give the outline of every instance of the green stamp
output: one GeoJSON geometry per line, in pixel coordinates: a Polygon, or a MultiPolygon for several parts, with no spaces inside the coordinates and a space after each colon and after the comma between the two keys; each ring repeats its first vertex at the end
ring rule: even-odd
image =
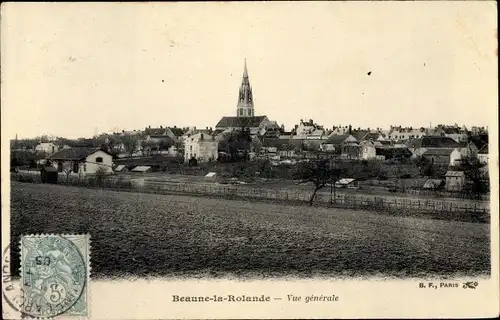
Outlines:
{"type": "Polygon", "coordinates": [[[89,235],[58,235],[48,234],[46,235],[30,235],[21,237],[21,277],[23,300],[21,311],[26,316],[45,318],[51,318],[59,315],[84,317],[89,316],[88,308],[89,252],[89,235]]]}

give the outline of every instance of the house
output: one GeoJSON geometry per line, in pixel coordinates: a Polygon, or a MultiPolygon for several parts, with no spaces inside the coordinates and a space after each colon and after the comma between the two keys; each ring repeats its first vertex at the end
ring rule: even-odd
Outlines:
{"type": "Polygon", "coordinates": [[[378,144],[381,141],[376,141],[379,142],[375,144],[376,152],[376,158],[382,160],[397,160],[401,161],[411,158],[412,154],[406,146],[402,145],[403,146],[395,145],[388,145],[381,143],[380,145],[378,144]]]}
{"type": "Polygon", "coordinates": [[[349,134],[345,135],[337,135],[331,134],[326,141],[321,143],[321,150],[324,151],[331,152],[337,154],[347,154],[350,146],[353,144],[357,144],[357,140],[353,136],[349,134]]]}
{"type": "Polygon", "coordinates": [[[300,143],[296,143],[296,140],[284,140],[277,138],[272,139],[263,139],[262,146],[260,154],[264,156],[271,157],[278,156],[281,158],[291,158],[295,156],[298,152],[301,146],[300,143]]]}
{"type": "Polygon", "coordinates": [[[479,150],[475,143],[466,141],[462,141],[458,144],[460,144],[460,151],[462,155],[462,157],[468,157],[473,158],[477,157],[477,155],[479,150]]]}
{"type": "Polygon", "coordinates": [[[100,169],[104,173],[113,173],[113,164],[112,162],[113,158],[111,154],[99,148],[85,147],[73,147],[60,150],[49,157],[49,159],[54,167],[60,172],[71,170],[71,174],[81,175],[96,174],[100,169]]]}
{"type": "Polygon", "coordinates": [[[189,162],[190,159],[195,158],[199,162],[208,162],[217,159],[218,155],[218,142],[213,135],[209,135],[200,132],[188,137],[184,139],[184,156],[185,162],[189,162]]]}
{"type": "Polygon", "coordinates": [[[358,131],[354,131],[353,130],[352,135],[357,141],[361,142],[363,141],[367,141],[374,140],[372,141],[378,140],[381,136],[381,134],[376,132],[372,132],[367,130],[362,130],[358,131]]]}
{"type": "Polygon", "coordinates": [[[330,135],[348,135],[352,129],[350,126],[343,126],[339,125],[337,126],[333,126],[331,131],[330,135]]]}
{"type": "Polygon", "coordinates": [[[488,146],[486,143],[478,152],[477,157],[479,161],[482,164],[486,164],[487,166],[489,159],[489,155],[488,146]]]}
{"type": "Polygon", "coordinates": [[[307,139],[327,139],[327,132],[322,126],[317,124],[312,120],[306,121],[300,120],[299,125],[296,125],[294,129],[294,134],[291,139],[300,139],[298,140],[307,139]]]}
{"type": "Polygon", "coordinates": [[[451,149],[460,148],[460,144],[452,139],[448,137],[440,136],[427,136],[429,135],[419,138],[411,139],[405,144],[414,156],[420,156],[429,148],[440,148],[451,149]]]}
{"type": "Polygon", "coordinates": [[[363,141],[359,143],[360,150],[360,154],[359,158],[362,160],[372,160],[377,158],[375,143],[370,141],[363,141]]]}
{"type": "Polygon", "coordinates": [[[472,135],[470,138],[470,143],[474,145],[478,151],[484,146],[488,144],[488,135],[472,135]]]}
{"type": "Polygon", "coordinates": [[[254,116],[252,117],[222,117],[220,121],[216,125],[215,129],[221,131],[227,131],[227,132],[240,130],[245,129],[250,130],[251,135],[263,135],[269,132],[274,136],[278,137],[280,133],[280,128],[275,121],[271,121],[265,116],[254,116]]]}
{"type": "Polygon", "coordinates": [[[173,126],[175,127],[169,127],[169,129],[173,136],[176,141],[181,141],[185,132],[184,133],[184,129],[173,126]]]}
{"type": "Polygon", "coordinates": [[[38,144],[35,148],[35,152],[38,153],[43,153],[47,155],[53,154],[54,153],[58,151],[58,146],[51,142],[47,143],[42,143],[38,144]]]}
{"type": "Polygon", "coordinates": [[[465,173],[461,171],[447,171],[445,176],[446,178],[446,189],[447,191],[456,192],[461,191],[464,189],[465,185],[465,173]]]}
{"type": "Polygon", "coordinates": [[[463,142],[468,140],[467,128],[463,127],[459,127],[456,123],[454,126],[446,126],[440,125],[436,128],[446,137],[448,137],[452,139],[457,142],[463,142]]]}
{"type": "Polygon", "coordinates": [[[443,165],[452,166],[459,165],[462,158],[462,155],[459,148],[427,148],[422,155],[425,158],[431,161],[431,163],[439,165],[443,165]]]}
{"type": "Polygon", "coordinates": [[[404,128],[400,126],[391,126],[391,127],[387,136],[389,140],[404,140],[417,139],[421,138],[427,134],[427,130],[424,128],[415,128],[415,129],[411,127],[407,128],[404,128]]]}
{"type": "Polygon", "coordinates": [[[257,129],[264,125],[268,120],[267,116],[242,117],[225,116],[221,118],[214,128],[217,130],[226,130],[228,129],[239,130],[242,128],[257,129]]]}

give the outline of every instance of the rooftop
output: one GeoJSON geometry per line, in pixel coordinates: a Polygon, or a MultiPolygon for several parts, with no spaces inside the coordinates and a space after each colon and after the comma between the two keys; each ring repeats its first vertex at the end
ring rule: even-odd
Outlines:
{"type": "Polygon", "coordinates": [[[408,148],[456,148],[460,147],[460,144],[451,138],[442,136],[423,136],[422,138],[410,139],[407,143],[408,148]]]}
{"type": "Polygon", "coordinates": [[[254,117],[222,117],[220,121],[217,123],[216,128],[237,127],[259,127],[262,122],[268,119],[267,118],[266,116],[256,116],[254,117]]]}
{"type": "Polygon", "coordinates": [[[102,148],[88,147],[72,147],[70,148],[66,148],[59,151],[50,156],[49,158],[55,160],[71,160],[75,161],[84,159],[89,155],[99,151],[107,152],[101,149],[102,148]]]}
{"type": "Polygon", "coordinates": [[[465,173],[461,171],[447,171],[445,176],[448,177],[464,177],[465,175],[465,173]]]}
{"type": "Polygon", "coordinates": [[[325,144],[329,144],[338,145],[344,142],[347,138],[351,136],[352,135],[332,135],[323,143],[325,144]]]}

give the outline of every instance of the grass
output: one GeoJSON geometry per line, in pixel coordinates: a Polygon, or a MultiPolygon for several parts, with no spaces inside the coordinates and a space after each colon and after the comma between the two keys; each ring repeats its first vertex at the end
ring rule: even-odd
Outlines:
{"type": "MultiPolygon", "coordinates": [[[[161,276],[218,277],[230,275],[239,277],[316,276],[344,277],[381,275],[398,277],[465,274],[469,275],[490,274],[489,224],[481,224],[378,215],[360,211],[307,207],[243,201],[121,192],[51,185],[28,184],[12,182],[11,203],[11,239],[16,242],[21,234],[38,233],[90,233],[92,242],[91,249],[92,276],[99,278],[161,276]]],[[[19,268],[19,252],[12,251],[12,271],[19,268]]]]}

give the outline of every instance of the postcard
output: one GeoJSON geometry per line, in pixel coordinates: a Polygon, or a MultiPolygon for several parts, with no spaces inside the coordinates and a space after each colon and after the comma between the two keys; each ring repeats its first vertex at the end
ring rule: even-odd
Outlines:
{"type": "Polygon", "coordinates": [[[475,318],[499,316],[498,147],[498,56],[496,3],[492,1],[391,2],[387,1],[295,2],[1,3],[2,318],[111,319],[475,318]]]}

